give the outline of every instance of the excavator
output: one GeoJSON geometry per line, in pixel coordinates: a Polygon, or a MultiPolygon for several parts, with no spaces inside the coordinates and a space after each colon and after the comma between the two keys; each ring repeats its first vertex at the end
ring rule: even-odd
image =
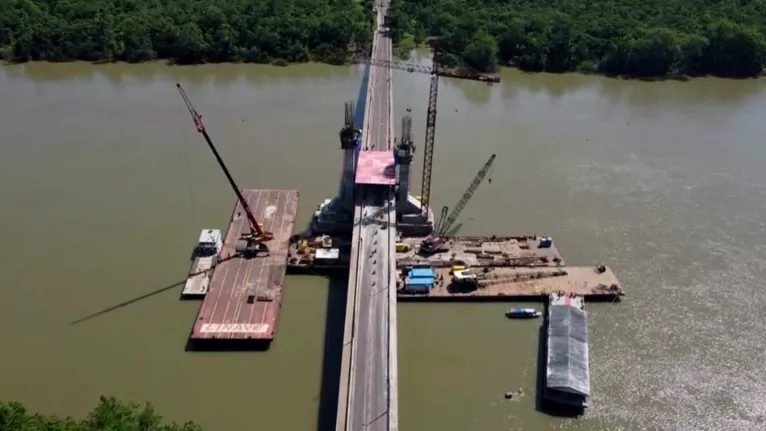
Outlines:
{"type": "Polygon", "coordinates": [[[477,174],[458,202],[450,214],[448,206],[443,207],[440,217],[433,231],[432,235],[423,240],[419,249],[424,253],[429,254],[435,253],[442,250],[447,243],[446,237],[455,222],[475,192],[482,183],[497,156],[493,153],[477,174]]]}
{"type": "Polygon", "coordinates": [[[180,83],[177,83],[177,88],[181,95],[188,111],[192,117],[193,121],[198,132],[202,134],[229,182],[237,197],[240,205],[244,211],[249,224],[249,232],[243,232],[240,237],[235,246],[235,251],[245,258],[261,256],[268,256],[269,250],[266,243],[274,238],[273,233],[264,230],[264,225],[257,221],[250,208],[240,189],[235,182],[232,176],[209,136],[203,123],[201,114],[197,112],[180,83]]]}

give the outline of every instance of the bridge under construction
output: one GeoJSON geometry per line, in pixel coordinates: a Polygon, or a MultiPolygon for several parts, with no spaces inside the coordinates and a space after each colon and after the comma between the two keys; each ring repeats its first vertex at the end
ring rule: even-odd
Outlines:
{"type": "Polygon", "coordinates": [[[228,349],[229,345],[266,347],[275,337],[286,269],[293,268],[348,270],[348,286],[336,424],[336,431],[379,430],[398,430],[397,300],[484,299],[493,298],[544,297],[553,292],[568,290],[586,296],[614,298],[623,294],[611,270],[602,265],[595,268],[567,268],[550,238],[537,236],[456,238],[459,216],[482,182],[492,182],[491,171],[496,156],[492,153],[454,207],[442,207],[437,219],[430,204],[439,82],[440,76],[491,84],[499,82],[499,76],[479,73],[469,69],[441,67],[437,46],[431,67],[393,61],[392,42],[383,26],[389,2],[385,0],[376,7],[378,26],[375,30],[370,58],[366,60],[368,76],[362,125],[356,125],[354,103],[345,105],[345,122],[340,134],[343,166],[337,195],[322,202],[312,216],[311,227],[301,235],[292,235],[298,203],[297,190],[243,190],[237,186],[181,85],[177,86],[199,132],[203,135],[238,199],[225,237],[216,230],[205,230],[200,237],[184,296],[204,298],[190,337],[190,348],[228,349]],[[410,170],[415,151],[411,117],[402,118],[399,138],[395,138],[393,115],[393,69],[430,75],[430,86],[423,155],[423,173],[419,196],[412,195],[410,170]],[[416,267],[430,267],[434,275],[425,293],[407,288],[407,272],[416,267]],[[472,275],[465,267],[483,272],[472,275]]]}

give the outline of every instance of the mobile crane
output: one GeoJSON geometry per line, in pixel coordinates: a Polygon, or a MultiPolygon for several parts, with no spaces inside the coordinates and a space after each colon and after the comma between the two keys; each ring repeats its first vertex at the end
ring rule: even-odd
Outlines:
{"type": "Polygon", "coordinates": [[[201,114],[197,112],[180,83],[177,83],[177,88],[193,120],[198,132],[202,134],[224,173],[246,215],[249,225],[249,232],[241,233],[240,238],[235,247],[236,251],[246,258],[256,257],[260,255],[267,256],[269,251],[266,242],[273,239],[273,233],[265,231],[262,224],[258,223],[240,189],[235,182],[228,169],[209,136],[203,123],[201,114]]]}

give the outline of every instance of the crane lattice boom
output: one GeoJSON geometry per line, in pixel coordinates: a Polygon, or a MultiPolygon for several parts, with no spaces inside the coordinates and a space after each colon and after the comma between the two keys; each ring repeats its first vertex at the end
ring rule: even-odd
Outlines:
{"type": "Polygon", "coordinates": [[[440,216],[437,222],[434,226],[434,232],[439,232],[441,231],[441,227],[445,222],[448,216],[449,208],[448,206],[443,206],[441,211],[440,216]]]}
{"type": "Polygon", "coordinates": [[[465,191],[456,205],[454,206],[452,211],[445,221],[439,226],[439,230],[435,234],[436,237],[441,237],[449,230],[458,218],[468,202],[472,197],[485,178],[495,160],[496,156],[497,155],[493,154],[491,156],[474,178],[472,182],[465,191]]]}
{"type": "Polygon", "coordinates": [[[272,233],[263,230],[255,218],[248,204],[234,180],[224,162],[210,138],[202,121],[202,115],[197,112],[180,83],[177,83],[177,88],[181,95],[199,133],[202,134],[227,178],[237,197],[246,214],[250,227],[250,234],[245,236],[247,240],[257,242],[266,241],[274,237],[272,233]]]}

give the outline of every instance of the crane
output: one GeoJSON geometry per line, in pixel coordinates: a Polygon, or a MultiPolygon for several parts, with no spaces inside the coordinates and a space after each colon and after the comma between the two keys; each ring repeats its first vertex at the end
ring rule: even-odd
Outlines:
{"type": "MultiPolygon", "coordinates": [[[[427,253],[431,253],[437,250],[443,246],[445,242],[443,238],[458,218],[465,207],[483,181],[490,170],[497,155],[493,153],[474,178],[472,182],[465,191],[458,202],[453,208],[450,214],[442,220],[441,217],[437,228],[432,235],[426,238],[421,244],[421,250],[427,253]]],[[[442,218],[444,217],[446,206],[442,211],[442,218]]]]}
{"type": "Polygon", "coordinates": [[[237,197],[240,204],[245,212],[249,225],[250,231],[247,233],[242,233],[240,239],[235,247],[237,252],[241,253],[246,257],[252,257],[258,255],[260,251],[268,255],[268,248],[265,242],[273,239],[273,233],[265,231],[262,224],[258,223],[240,189],[237,185],[228,169],[209,136],[203,123],[201,114],[197,112],[180,83],[177,83],[177,88],[193,120],[198,132],[202,134],[229,182],[237,197]]]}
{"type": "Polygon", "coordinates": [[[441,212],[440,216],[437,222],[434,226],[434,232],[438,232],[441,231],[441,227],[445,222],[447,218],[449,210],[449,206],[443,206],[441,212]]]}
{"type": "Polygon", "coordinates": [[[499,75],[486,74],[467,68],[460,68],[452,69],[439,66],[437,58],[439,54],[435,51],[433,57],[433,62],[432,66],[419,65],[371,58],[363,62],[375,66],[402,70],[410,72],[417,72],[431,75],[429,94],[429,103],[427,113],[423,168],[423,175],[421,189],[421,212],[427,216],[430,202],[430,195],[436,122],[438,91],[438,82],[440,76],[484,82],[489,85],[500,82],[499,75]]]}

